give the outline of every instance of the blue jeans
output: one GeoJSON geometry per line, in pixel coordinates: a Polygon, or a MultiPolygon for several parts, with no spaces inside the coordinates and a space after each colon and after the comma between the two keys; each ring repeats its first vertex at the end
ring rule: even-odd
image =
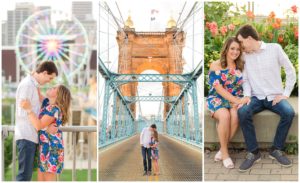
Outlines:
{"type": "Polygon", "coordinates": [[[146,148],[143,146],[141,147],[143,159],[144,171],[151,171],[151,165],[152,167],[151,158],[151,148],[146,148]],[[147,167],[147,161],[148,163],[148,170],[147,167]]]}
{"type": "Polygon", "coordinates": [[[247,147],[248,152],[252,152],[258,149],[258,145],[256,137],[255,128],[253,124],[253,115],[267,109],[279,115],[280,119],[273,142],[273,146],[281,151],[284,147],[284,144],[293,120],[295,114],[294,110],[287,100],[282,100],[278,103],[272,107],[272,101],[266,100],[268,99],[260,100],[256,97],[251,97],[251,101],[249,105],[245,105],[238,110],[238,115],[240,126],[242,130],[247,147]]]}
{"type": "Polygon", "coordinates": [[[18,157],[19,169],[18,174],[16,178],[17,181],[31,181],[33,170],[35,154],[37,149],[37,144],[36,144],[33,142],[23,139],[21,140],[17,140],[16,142],[18,150],[18,157]]]}

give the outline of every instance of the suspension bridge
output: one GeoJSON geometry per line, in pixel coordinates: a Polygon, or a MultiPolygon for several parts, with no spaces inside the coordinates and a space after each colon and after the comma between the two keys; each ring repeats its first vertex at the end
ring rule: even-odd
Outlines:
{"type": "MultiPolygon", "coordinates": [[[[136,30],[134,23],[134,18],[140,18],[129,15],[126,22],[123,18],[124,11],[121,7],[126,6],[120,2],[100,2],[99,7],[98,60],[98,72],[99,100],[98,108],[99,120],[99,145],[99,174],[98,180],[140,180],[159,181],[163,180],[174,181],[179,180],[202,181],[202,116],[201,112],[203,95],[200,89],[203,70],[202,64],[203,56],[201,45],[201,35],[203,35],[203,26],[201,22],[203,7],[199,2],[191,3],[186,2],[181,5],[176,5],[178,10],[177,21],[171,16],[164,30],[153,30],[153,16],[150,21],[150,27],[145,30],[136,30]],[[160,156],[159,163],[161,176],[143,176],[143,164],[139,136],[141,129],[155,123],[159,134],[159,150],[160,156]]],[[[138,7],[147,8],[145,4],[138,7]]]]}

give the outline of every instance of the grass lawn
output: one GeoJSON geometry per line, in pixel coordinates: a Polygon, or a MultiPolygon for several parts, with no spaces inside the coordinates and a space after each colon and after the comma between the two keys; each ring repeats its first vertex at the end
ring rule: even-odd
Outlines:
{"type": "MultiPolygon", "coordinates": [[[[59,181],[72,181],[72,170],[70,169],[64,169],[62,173],[59,178],[59,181]]],[[[88,180],[87,175],[88,175],[88,171],[85,169],[83,170],[76,170],[76,181],[86,181],[88,180]]],[[[5,181],[11,181],[12,179],[12,172],[10,168],[5,174],[5,181]]],[[[92,181],[96,181],[97,177],[96,173],[97,173],[96,169],[92,169],[92,181]]],[[[32,181],[36,181],[37,179],[37,170],[35,170],[33,174],[32,181]]]]}

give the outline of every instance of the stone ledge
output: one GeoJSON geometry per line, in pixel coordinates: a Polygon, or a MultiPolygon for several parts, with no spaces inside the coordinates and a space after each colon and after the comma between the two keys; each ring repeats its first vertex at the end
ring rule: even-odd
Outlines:
{"type": "MultiPolygon", "coordinates": [[[[256,134],[258,142],[259,142],[260,146],[264,146],[268,147],[273,141],[278,123],[280,119],[278,115],[270,111],[266,110],[259,113],[254,116],[254,122],[256,130],[256,134]]],[[[217,133],[216,128],[216,124],[215,120],[211,117],[207,109],[205,107],[204,134],[205,147],[209,147],[210,144],[217,143],[219,142],[217,133]]],[[[289,102],[293,107],[296,113],[291,127],[289,132],[288,137],[291,135],[299,137],[298,136],[298,97],[293,97],[288,99],[289,102]]],[[[232,140],[231,142],[234,144],[239,144],[239,147],[243,146],[244,148],[244,139],[241,131],[240,128],[239,128],[235,136],[232,140]]],[[[288,138],[286,142],[291,142],[288,138]]]]}

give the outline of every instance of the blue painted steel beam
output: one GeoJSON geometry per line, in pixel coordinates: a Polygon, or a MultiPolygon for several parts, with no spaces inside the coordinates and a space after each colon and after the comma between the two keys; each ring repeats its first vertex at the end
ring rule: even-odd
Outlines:
{"type": "Polygon", "coordinates": [[[135,119],[126,101],[122,95],[119,89],[116,85],[116,83],[111,80],[112,75],[108,70],[103,63],[99,63],[99,71],[105,79],[105,84],[103,110],[103,115],[101,125],[101,132],[99,138],[99,146],[100,148],[118,141],[128,137],[134,134],[133,128],[135,119]],[[108,120],[109,103],[110,98],[113,93],[113,106],[112,119],[110,124],[108,120]],[[119,111],[117,112],[117,97],[119,100],[119,111]],[[118,113],[118,122],[117,119],[117,115],[118,113]],[[107,125],[109,124],[112,126],[107,125]]]}
{"type": "Polygon", "coordinates": [[[183,98],[179,99],[179,101],[173,105],[173,110],[170,110],[170,112],[168,118],[166,118],[167,126],[167,130],[168,128],[167,134],[177,139],[181,140],[199,147],[201,146],[201,138],[200,125],[198,109],[198,105],[197,88],[197,84],[194,80],[192,84],[191,82],[191,86],[190,90],[185,90],[184,93],[183,98]],[[191,89],[191,93],[193,108],[190,110],[193,110],[193,114],[194,114],[192,119],[193,125],[193,129],[190,128],[190,114],[192,113],[189,109],[188,105],[189,99],[189,93],[191,89]],[[185,116],[183,121],[182,117],[182,110],[181,106],[183,102],[184,108],[184,112],[185,116]],[[184,132],[184,137],[181,130],[181,129],[185,129],[184,132]]]}
{"type": "Polygon", "coordinates": [[[190,141],[190,133],[189,118],[188,103],[188,93],[186,90],[184,93],[184,104],[185,120],[185,136],[187,141],[190,141]]]}
{"type": "Polygon", "coordinates": [[[192,86],[192,90],[193,96],[192,94],[193,102],[194,118],[195,137],[195,141],[200,144],[200,127],[199,114],[198,105],[197,88],[197,82],[195,81],[194,80],[192,86]]]}
{"type": "Polygon", "coordinates": [[[192,81],[190,80],[191,76],[189,74],[185,75],[177,74],[114,74],[112,78],[112,81],[119,83],[125,84],[131,82],[169,82],[186,83],[192,81]]]}
{"type": "Polygon", "coordinates": [[[191,82],[187,83],[182,89],[180,93],[176,99],[174,103],[171,107],[166,117],[166,119],[168,118],[171,113],[174,109],[176,107],[174,107],[183,96],[185,91],[186,91],[191,87],[193,83],[192,81],[196,81],[201,74],[203,70],[202,67],[202,62],[200,62],[195,69],[191,74],[191,82]]]}
{"type": "MultiPolygon", "coordinates": [[[[99,71],[106,80],[106,84],[104,104],[103,115],[104,113],[102,124],[107,125],[107,115],[109,98],[112,93],[114,93],[114,100],[115,100],[116,95],[120,100],[118,115],[119,120],[117,122],[119,126],[116,127],[116,117],[113,117],[111,134],[114,138],[116,132],[112,131],[115,127],[117,132],[117,136],[123,138],[130,136],[134,133],[134,117],[129,107],[129,104],[139,101],[163,101],[172,105],[166,116],[167,133],[175,137],[178,137],[186,141],[196,141],[196,144],[200,144],[200,130],[198,129],[200,125],[198,113],[198,101],[196,88],[196,81],[202,72],[202,67],[201,62],[193,72],[181,75],[179,74],[167,74],[163,75],[159,74],[146,74],[142,75],[134,74],[118,74],[110,72],[99,58],[99,71]],[[118,87],[122,84],[126,84],[131,82],[172,82],[179,83],[183,86],[179,95],[174,97],[156,96],[139,96],[123,97],[118,87]],[[193,107],[194,114],[193,119],[195,131],[195,135],[191,135],[191,131],[189,121],[188,100],[188,94],[190,91],[193,101],[193,107]],[[184,125],[183,123],[183,110],[185,116],[184,125]],[[110,87],[112,92],[110,93],[110,89],[106,89],[110,87]],[[183,131],[185,125],[185,130],[183,131]]],[[[137,124],[136,130],[144,126],[143,121],[137,124]]],[[[114,101],[113,116],[116,115],[116,102],[114,101]]],[[[159,122],[163,120],[155,119],[150,122],[159,124],[159,122]]],[[[102,136],[100,143],[104,141],[106,137],[102,136]]],[[[101,132],[105,135],[106,126],[101,132]]]]}
{"type": "Polygon", "coordinates": [[[100,128],[101,126],[100,142],[98,143],[102,144],[105,143],[106,139],[106,133],[108,118],[108,113],[109,97],[109,83],[106,79],[105,84],[104,98],[103,111],[103,115],[101,124],[100,128]]]}
{"type": "Polygon", "coordinates": [[[176,97],[172,96],[124,96],[125,100],[129,103],[134,103],[138,101],[154,102],[161,101],[167,103],[173,103],[175,101],[176,97]]]}
{"type": "MultiPolygon", "coordinates": [[[[99,56],[100,61],[99,59],[99,71],[101,74],[105,79],[105,80],[109,81],[109,83],[112,89],[113,89],[117,92],[120,99],[126,104],[126,100],[124,98],[121,92],[115,82],[112,82],[111,77],[112,79],[112,75],[111,72],[107,69],[105,65],[102,61],[100,57],[99,56]]],[[[132,112],[128,106],[126,105],[126,108],[127,110],[130,114],[133,120],[134,120],[135,117],[134,116],[132,112]]]]}
{"type": "Polygon", "coordinates": [[[112,121],[111,134],[111,138],[114,139],[116,138],[116,122],[117,106],[117,94],[118,93],[114,92],[113,105],[113,110],[112,121]]]}
{"type": "Polygon", "coordinates": [[[117,86],[121,83],[122,84],[124,84],[132,82],[167,82],[184,83],[188,83],[196,79],[201,75],[202,71],[202,65],[200,62],[195,69],[195,70],[190,73],[184,74],[122,74],[114,73],[108,70],[103,62],[99,56],[99,71],[102,75],[104,78],[108,78],[115,83],[119,83],[117,86]]]}

